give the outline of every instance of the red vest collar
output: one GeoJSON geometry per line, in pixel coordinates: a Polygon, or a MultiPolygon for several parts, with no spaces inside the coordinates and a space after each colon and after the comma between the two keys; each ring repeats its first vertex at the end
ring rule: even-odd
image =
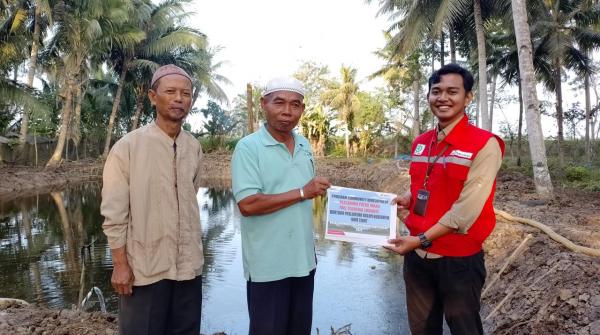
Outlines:
{"type": "Polygon", "coordinates": [[[458,145],[462,135],[460,134],[464,134],[464,130],[469,126],[469,122],[466,113],[462,118],[455,126],[451,131],[443,140],[451,145],[456,146],[458,145]]]}

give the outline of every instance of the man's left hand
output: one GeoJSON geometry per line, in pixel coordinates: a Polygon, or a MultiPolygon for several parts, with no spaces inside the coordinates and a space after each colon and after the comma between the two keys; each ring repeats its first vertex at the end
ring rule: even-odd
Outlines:
{"type": "Polygon", "coordinates": [[[384,248],[388,249],[402,255],[404,255],[415,249],[420,247],[421,243],[418,237],[414,236],[401,236],[394,239],[388,240],[389,245],[384,245],[384,248]]]}

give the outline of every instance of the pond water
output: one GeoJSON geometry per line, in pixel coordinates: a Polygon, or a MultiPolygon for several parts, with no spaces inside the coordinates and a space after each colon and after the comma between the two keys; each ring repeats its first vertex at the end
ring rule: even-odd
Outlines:
{"type": "MultiPolygon", "coordinates": [[[[98,287],[103,293],[108,311],[115,312],[117,307],[117,297],[110,286],[111,264],[110,252],[101,228],[102,218],[99,212],[101,186],[97,183],[87,183],[61,191],[0,203],[0,297],[18,298],[53,308],[70,308],[78,303],[92,287],[98,287]]],[[[366,247],[324,239],[324,201],[314,201],[314,225],[318,264],[315,281],[313,333],[319,328],[321,334],[330,334],[330,327],[339,328],[351,322],[352,334],[408,334],[402,272],[402,257],[391,254],[381,248],[366,247]]],[[[240,217],[230,190],[203,188],[197,193],[200,205],[205,257],[203,281],[202,333],[224,331],[228,334],[246,334],[248,322],[241,254],[240,217]]],[[[88,310],[99,310],[100,303],[90,305],[88,310]]],[[[92,296],[92,302],[97,301],[96,296],[92,296]]]]}

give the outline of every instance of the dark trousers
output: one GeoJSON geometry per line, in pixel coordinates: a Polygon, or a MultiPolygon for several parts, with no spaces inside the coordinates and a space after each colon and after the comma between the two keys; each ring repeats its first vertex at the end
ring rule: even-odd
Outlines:
{"type": "Polygon", "coordinates": [[[247,299],[250,322],[249,335],[310,335],[312,326],[312,313],[315,269],[306,277],[292,277],[270,282],[247,282],[247,299]]]}
{"type": "Polygon", "coordinates": [[[198,275],[195,279],[184,281],[162,280],[152,284],[143,286],[134,286],[132,296],[121,296],[119,300],[119,333],[123,335],[149,335],[182,334],[198,335],[200,331],[202,296],[202,277],[198,275]]]}
{"type": "Polygon", "coordinates": [[[442,335],[443,315],[453,335],[468,335],[483,334],[482,322],[479,314],[481,293],[486,274],[483,251],[469,257],[444,257],[437,259],[422,259],[413,251],[405,256],[404,265],[404,276],[406,287],[406,292],[409,326],[413,335],[442,335]]]}

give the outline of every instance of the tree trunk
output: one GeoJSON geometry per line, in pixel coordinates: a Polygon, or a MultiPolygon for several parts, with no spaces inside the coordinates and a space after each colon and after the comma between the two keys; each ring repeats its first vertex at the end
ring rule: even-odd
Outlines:
{"type": "Polygon", "coordinates": [[[519,91],[519,112],[518,125],[517,146],[517,166],[521,166],[521,154],[522,134],[523,112],[523,98],[521,81],[520,78],[518,83],[519,91]]]}
{"type": "Polygon", "coordinates": [[[319,134],[318,139],[316,146],[316,154],[318,157],[322,157],[325,156],[325,152],[326,136],[322,134],[319,134]]]}
{"type": "MultiPolygon", "coordinates": [[[[590,134],[590,138],[591,142],[593,142],[597,139],[596,132],[596,122],[598,119],[599,114],[600,116],[600,112],[595,112],[590,121],[591,125],[590,134]]],[[[598,92],[595,80],[595,77],[592,76],[590,79],[591,81],[591,87],[593,87],[595,95],[596,101],[596,106],[600,104],[600,95],[598,92]]]]}
{"type": "Polygon", "coordinates": [[[248,121],[247,128],[248,134],[252,134],[254,131],[254,127],[253,106],[253,99],[252,86],[249,82],[247,85],[246,101],[247,103],[247,117],[248,121]]]}
{"type": "Polygon", "coordinates": [[[435,64],[435,60],[436,42],[432,35],[431,40],[431,74],[436,71],[435,64]]]}
{"type": "Polygon", "coordinates": [[[75,102],[76,100],[75,110],[75,114],[73,119],[71,132],[73,141],[75,146],[76,160],[80,160],[79,159],[78,149],[81,142],[81,112],[83,99],[86,93],[87,88],[77,88],[76,91],[75,102]]]}
{"type": "Polygon", "coordinates": [[[66,98],[63,105],[61,117],[62,117],[60,130],[56,146],[54,151],[51,157],[47,163],[45,167],[54,167],[58,165],[61,161],[62,157],[62,153],[67,139],[68,127],[73,106],[72,99],[73,101],[73,92],[75,89],[75,80],[69,77],[67,87],[66,98]]]}
{"type": "Polygon", "coordinates": [[[563,148],[564,138],[563,126],[564,122],[564,116],[562,106],[562,94],[561,71],[561,63],[559,59],[554,59],[554,70],[553,77],[555,86],[556,102],[556,115],[558,132],[557,135],[557,145],[559,161],[559,165],[562,169],[565,165],[563,148]]]}
{"type": "Polygon", "coordinates": [[[474,105],[475,109],[475,123],[477,127],[480,127],[481,124],[480,119],[480,111],[478,99],[479,101],[479,99],[476,95],[473,99],[475,103],[474,105]]]}
{"type": "MultiPolygon", "coordinates": [[[[28,76],[27,85],[32,88],[36,70],[40,36],[40,25],[41,9],[39,5],[35,5],[34,24],[34,31],[33,33],[29,67],[28,72],[28,76]]],[[[21,125],[19,140],[21,144],[25,143],[28,131],[29,119],[29,111],[27,108],[23,108],[23,111],[21,125]]]]}
{"type": "Polygon", "coordinates": [[[440,41],[440,67],[444,65],[445,63],[445,35],[443,31],[441,32],[440,41]]]}
{"type": "Polygon", "coordinates": [[[194,90],[192,102],[191,106],[193,107],[195,104],[198,98],[201,91],[201,87],[197,87],[196,90],[194,90]]]}
{"type": "Polygon", "coordinates": [[[420,127],[420,114],[419,116],[420,110],[420,73],[418,73],[417,76],[413,82],[413,104],[414,108],[413,115],[412,136],[414,140],[421,132],[420,127]]]}
{"type": "Polygon", "coordinates": [[[136,108],[134,114],[132,118],[132,124],[130,130],[131,131],[137,129],[142,112],[143,108],[143,105],[145,97],[145,92],[146,90],[144,86],[143,86],[138,90],[136,98],[136,108]]]}
{"type": "Polygon", "coordinates": [[[585,100],[585,145],[586,161],[590,166],[592,162],[592,145],[590,137],[590,132],[591,110],[590,83],[590,78],[589,74],[585,74],[584,80],[585,100]]]}
{"type": "Polygon", "coordinates": [[[497,80],[497,75],[494,75],[492,79],[491,96],[490,104],[489,109],[489,116],[490,132],[493,128],[493,118],[494,112],[493,114],[494,109],[495,99],[496,88],[497,80]]]}
{"type": "Polygon", "coordinates": [[[38,151],[37,140],[35,128],[33,132],[34,148],[35,165],[37,168],[38,164],[38,151]]]}
{"type": "Polygon", "coordinates": [[[519,72],[522,83],[524,105],[526,106],[526,114],[527,130],[533,170],[535,187],[538,194],[543,197],[551,197],[553,192],[553,188],[548,168],[545,145],[542,130],[538,101],[537,97],[535,77],[533,65],[532,51],[533,51],[529,26],[527,22],[526,0],[511,0],[512,9],[519,59],[519,72]]]}
{"type": "Polygon", "coordinates": [[[103,155],[104,159],[108,156],[115,120],[119,110],[120,104],[125,78],[127,71],[128,60],[124,60],[123,64],[123,68],[119,79],[118,86],[113,103],[112,110],[110,115],[103,155]]]}
{"type": "Polygon", "coordinates": [[[449,33],[449,37],[450,51],[451,63],[456,63],[456,50],[455,39],[453,31],[450,29],[449,33]]]}
{"type": "Polygon", "coordinates": [[[349,158],[350,156],[350,150],[351,152],[350,145],[349,137],[350,135],[350,131],[347,125],[345,135],[345,139],[346,157],[349,158]]]}
{"type": "Polygon", "coordinates": [[[485,36],[481,8],[481,0],[474,0],[474,11],[475,25],[477,40],[478,61],[479,77],[478,93],[479,99],[480,112],[482,119],[482,129],[491,130],[491,125],[489,122],[487,102],[488,102],[487,95],[487,72],[486,55],[485,36]]]}

